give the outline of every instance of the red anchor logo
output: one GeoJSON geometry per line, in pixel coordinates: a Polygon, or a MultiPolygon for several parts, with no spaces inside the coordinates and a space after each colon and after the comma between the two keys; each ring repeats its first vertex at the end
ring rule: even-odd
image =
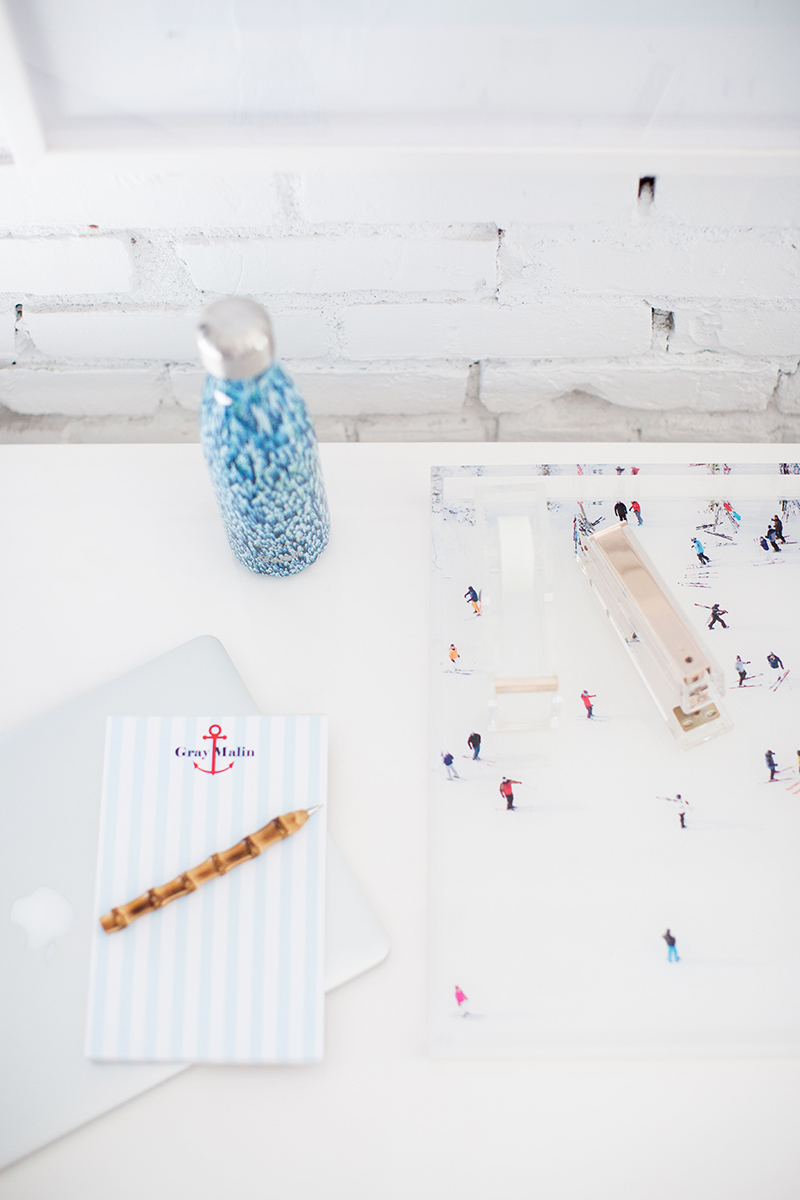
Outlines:
{"type": "Polygon", "coordinates": [[[196,762],[193,764],[195,768],[205,773],[214,775],[222,773],[227,770],[232,768],[235,764],[231,763],[217,771],[216,769],[217,745],[217,740],[227,740],[227,735],[221,734],[221,726],[217,724],[212,724],[209,728],[208,734],[203,736],[203,740],[212,740],[212,768],[208,770],[198,766],[196,762]]]}

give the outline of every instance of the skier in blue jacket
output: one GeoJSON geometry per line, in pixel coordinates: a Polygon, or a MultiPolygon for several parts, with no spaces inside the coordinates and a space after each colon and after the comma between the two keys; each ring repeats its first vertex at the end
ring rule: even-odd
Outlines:
{"type": "Polygon", "coordinates": [[[709,558],[705,555],[703,544],[696,537],[691,540],[699,561],[703,566],[710,562],[709,558]]]}

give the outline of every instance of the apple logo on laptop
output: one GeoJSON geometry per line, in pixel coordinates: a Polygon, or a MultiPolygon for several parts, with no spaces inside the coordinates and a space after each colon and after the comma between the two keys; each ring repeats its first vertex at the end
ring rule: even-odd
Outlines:
{"type": "Polygon", "coordinates": [[[20,897],[13,902],[11,909],[11,922],[22,927],[27,936],[27,949],[34,950],[45,948],[69,930],[74,921],[74,912],[67,900],[61,893],[47,886],[41,886],[28,895],[20,897]]]}

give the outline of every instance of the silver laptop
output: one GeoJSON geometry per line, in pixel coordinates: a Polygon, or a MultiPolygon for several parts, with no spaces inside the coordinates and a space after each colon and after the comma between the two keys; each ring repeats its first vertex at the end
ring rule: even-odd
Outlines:
{"type": "MultiPolygon", "coordinates": [[[[83,1054],[106,719],[107,715],[201,715],[210,710],[241,716],[259,712],[220,641],[209,636],[196,638],[140,668],[0,738],[0,842],[3,864],[0,873],[0,940],[0,1168],[187,1068],[183,1064],[97,1064],[83,1054]]],[[[388,952],[388,940],[364,894],[333,843],[328,840],[325,985],[328,991],[381,961],[388,952]]]]}

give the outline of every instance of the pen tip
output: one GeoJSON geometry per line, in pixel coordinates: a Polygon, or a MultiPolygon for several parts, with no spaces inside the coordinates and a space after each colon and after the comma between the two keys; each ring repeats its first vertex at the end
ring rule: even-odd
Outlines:
{"type": "Polygon", "coordinates": [[[320,810],[324,805],[320,804],[306,810],[309,817],[314,813],[320,810]]]}

